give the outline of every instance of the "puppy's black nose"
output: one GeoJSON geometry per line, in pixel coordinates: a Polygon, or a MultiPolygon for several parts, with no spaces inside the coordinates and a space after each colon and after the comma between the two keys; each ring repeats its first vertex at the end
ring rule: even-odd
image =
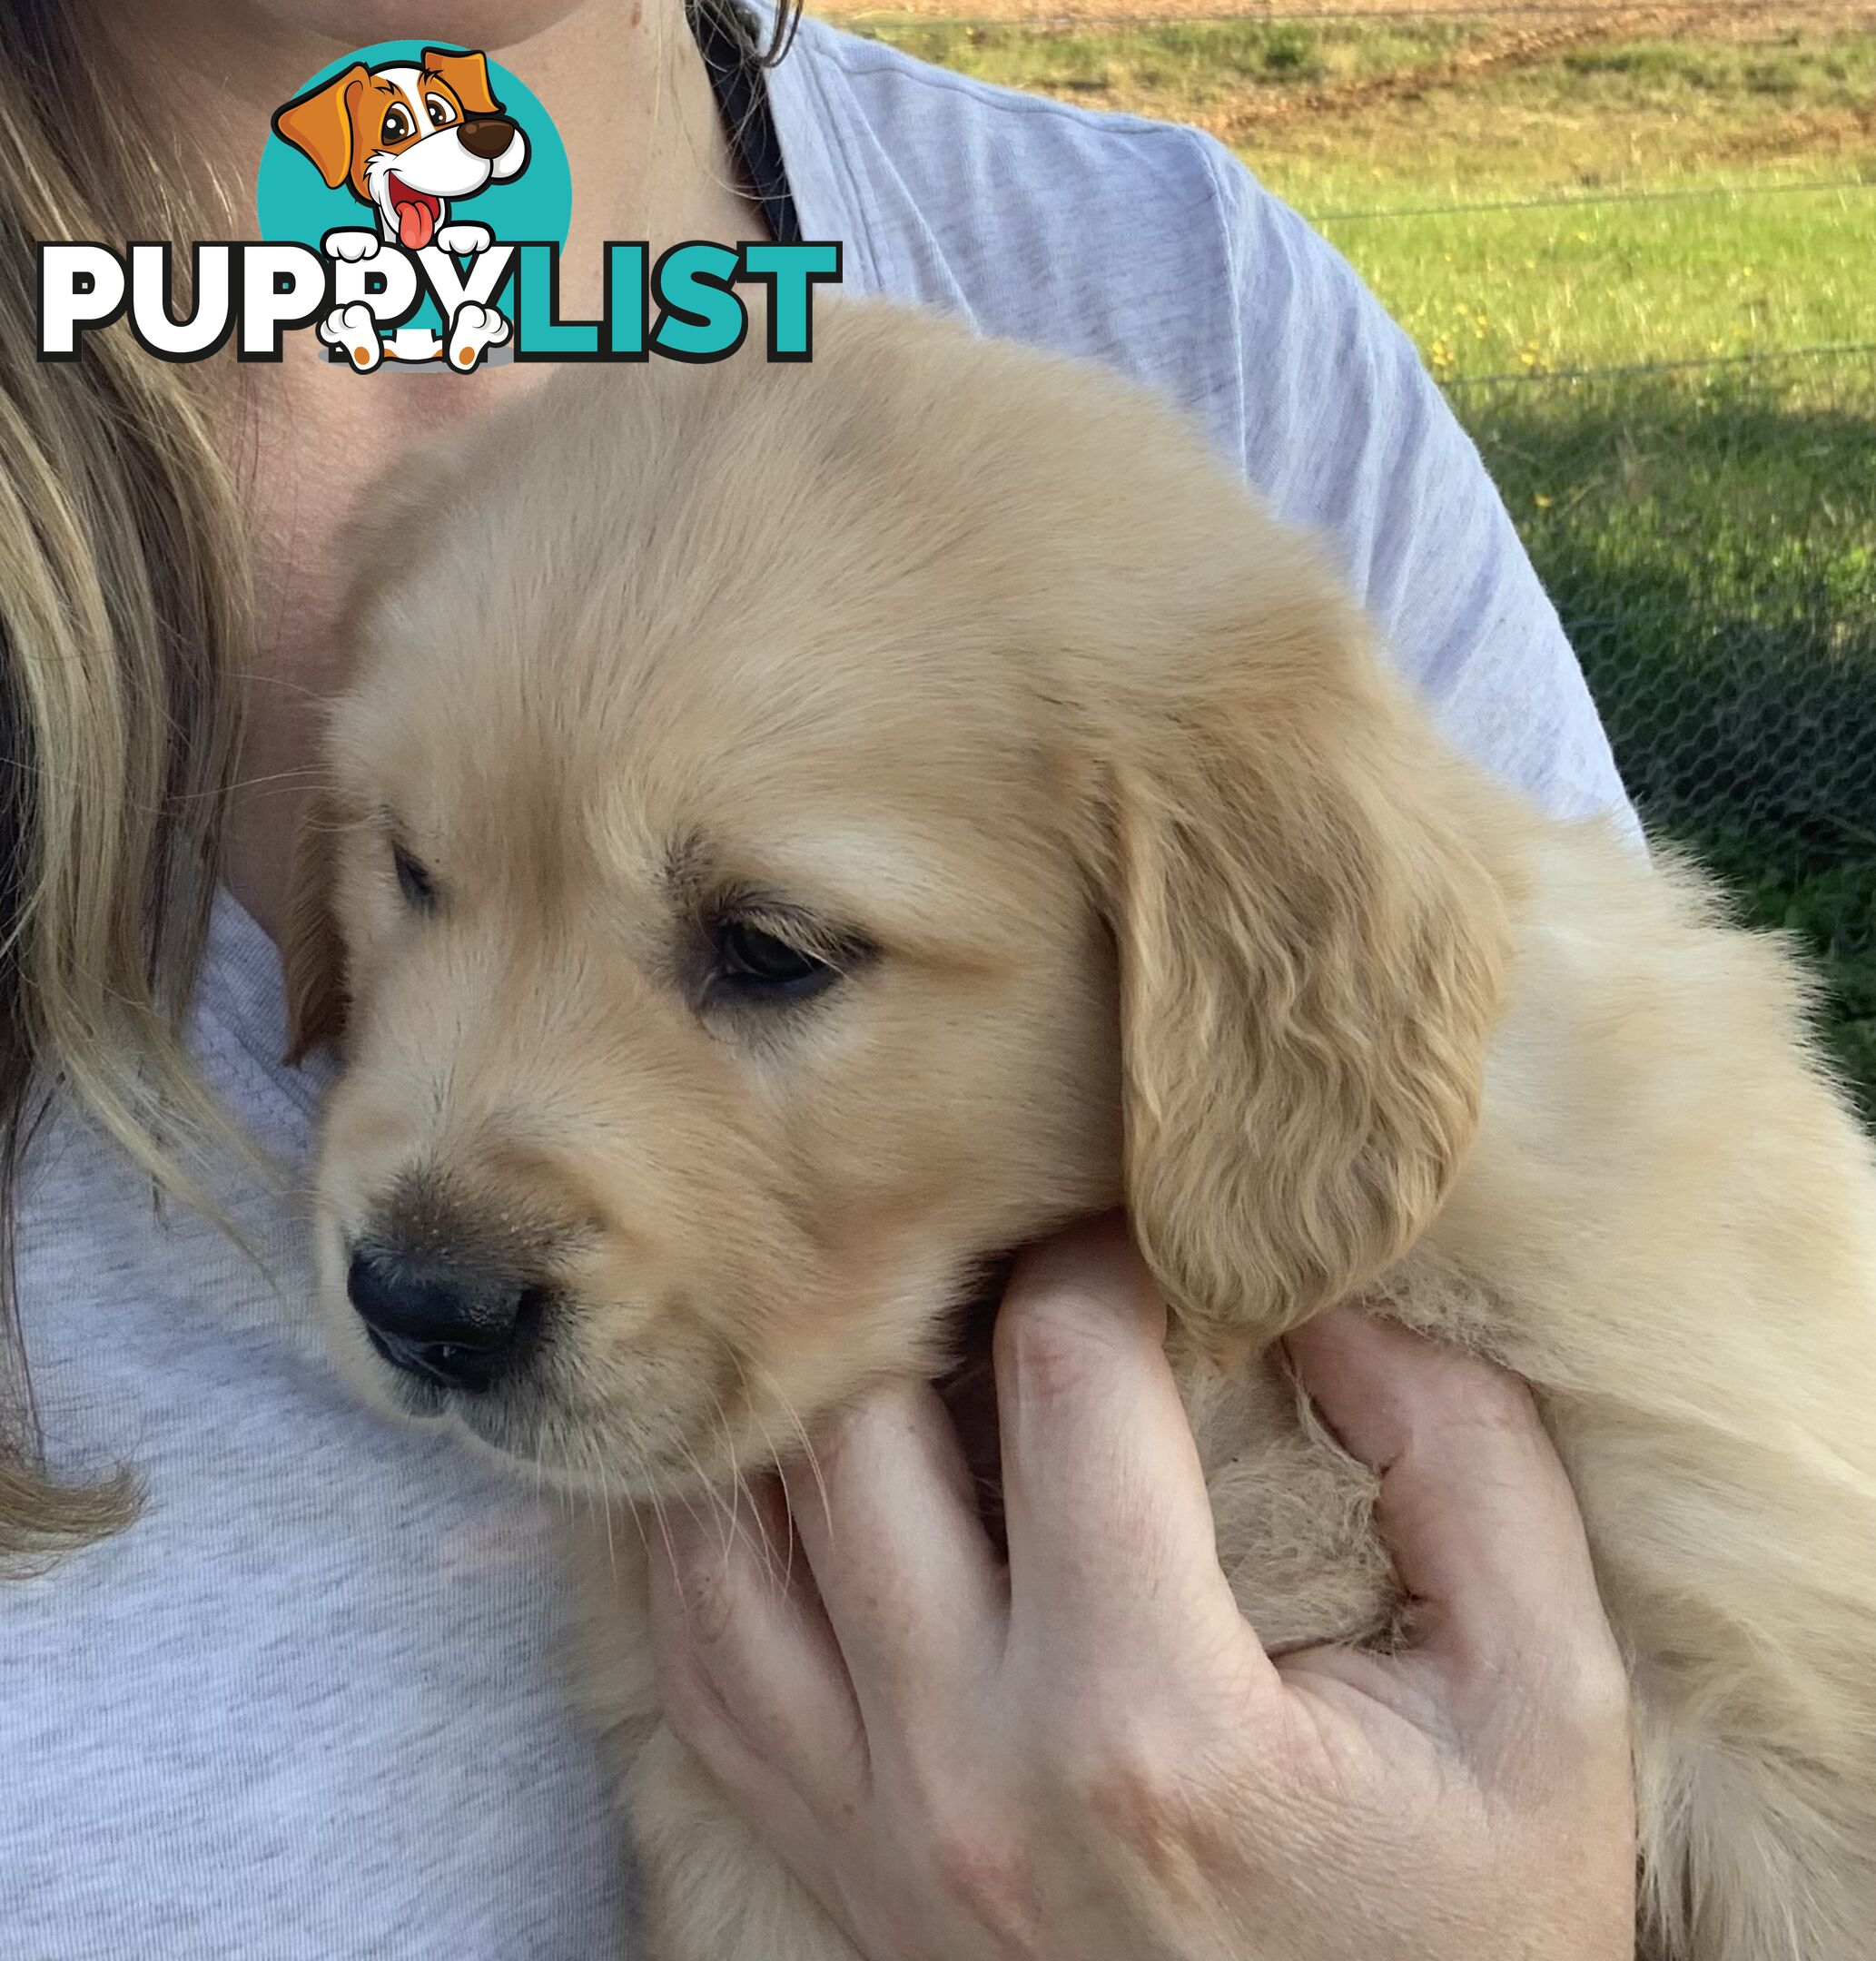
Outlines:
{"type": "Polygon", "coordinates": [[[481,1273],[461,1264],[382,1248],[361,1247],[354,1252],[348,1276],[348,1293],[377,1352],[392,1365],[450,1389],[480,1394],[522,1359],[538,1334],[546,1297],[546,1289],[481,1273]]]}
{"type": "Polygon", "coordinates": [[[507,150],[516,133],[516,124],[508,117],[494,116],[465,120],[461,125],[459,140],[470,153],[486,161],[493,161],[507,150]]]}

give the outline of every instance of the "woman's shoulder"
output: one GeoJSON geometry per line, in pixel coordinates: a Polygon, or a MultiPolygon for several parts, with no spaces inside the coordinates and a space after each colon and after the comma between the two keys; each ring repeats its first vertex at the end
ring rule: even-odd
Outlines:
{"type": "Polygon", "coordinates": [[[1354,345],[1393,340],[1391,325],[1339,253],[1215,137],[1197,128],[1082,107],[985,84],[807,17],[772,80],[778,129],[807,235],[846,239],[854,286],[963,312],[986,330],[1100,358],[1155,384],[1199,416],[1242,466],[1247,432],[1316,390],[1292,370],[1346,359],[1354,345]]]}
{"type": "Polygon", "coordinates": [[[1228,153],[1200,130],[1122,112],[1098,110],[997,84],[929,62],[902,48],[811,16],[803,16],[788,60],[838,74],[854,108],[889,139],[896,155],[939,169],[960,163],[1018,172],[1077,161],[1088,167],[1088,179],[1036,179],[1057,200],[1070,200],[1128,186],[1207,200],[1216,192],[1216,155],[1228,153]]]}
{"type": "Polygon", "coordinates": [[[859,280],[880,291],[967,312],[983,329],[1103,357],[1193,389],[1208,353],[1223,354],[1218,323],[1234,306],[1245,212],[1266,195],[1224,146],[1199,130],[1062,103],[963,76],[809,18],[774,77],[778,124],[806,232],[837,224],[860,254],[859,280]]]}

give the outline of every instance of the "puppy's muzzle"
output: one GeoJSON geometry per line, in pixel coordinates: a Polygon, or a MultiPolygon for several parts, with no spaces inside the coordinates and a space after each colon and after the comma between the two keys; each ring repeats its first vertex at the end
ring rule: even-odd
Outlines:
{"type": "Polygon", "coordinates": [[[492,162],[506,152],[517,133],[517,126],[511,119],[500,115],[465,120],[460,127],[459,139],[464,148],[479,159],[492,162]]]}
{"type": "Polygon", "coordinates": [[[452,1259],[363,1244],[353,1252],[348,1274],[348,1294],[377,1353],[390,1365],[449,1390],[480,1394],[521,1365],[538,1341],[548,1290],[452,1259]]]}

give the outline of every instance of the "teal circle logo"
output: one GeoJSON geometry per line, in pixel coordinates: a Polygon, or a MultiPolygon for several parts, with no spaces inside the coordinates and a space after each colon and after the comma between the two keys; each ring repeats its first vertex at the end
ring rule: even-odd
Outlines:
{"type": "MultiPolygon", "coordinates": [[[[364,46],[322,67],[274,112],[256,177],[256,211],[262,239],[322,250],[337,235],[331,257],[358,266],[388,263],[390,246],[435,258],[437,248],[472,273],[477,257],[493,247],[539,242],[564,247],[570,222],[573,190],[565,149],[541,102],[517,76],[478,52],[403,38],[364,46]]],[[[336,319],[321,334],[332,354],[362,368],[387,359],[420,363],[439,359],[461,315],[445,323],[434,299],[426,295],[413,313],[370,339],[336,319]]],[[[506,340],[506,320],[495,322],[494,312],[512,301],[512,269],[478,313],[491,318],[486,338],[506,340]]],[[[507,357],[508,348],[477,345],[466,364],[507,357]]]]}

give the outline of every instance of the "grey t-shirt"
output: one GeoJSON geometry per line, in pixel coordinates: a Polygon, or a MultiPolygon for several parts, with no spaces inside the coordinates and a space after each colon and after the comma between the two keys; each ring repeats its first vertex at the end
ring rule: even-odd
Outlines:
{"type": "MultiPolygon", "coordinates": [[[[149,1187],[81,1125],[62,1115],[35,1155],[21,1224],[23,1320],[54,1458],[65,1466],[134,1462],[149,1498],[131,1530],[0,1591],[0,1944],[5,1961],[588,1961],[619,1944],[628,1888],[595,1750],[570,1712],[556,1668],[552,1504],[447,1444],[358,1407],[327,1366],[311,1306],[306,1230],[297,1207],[231,1172],[219,1193],[265,1262],[270,1280],[203,1219],[153,1210],[149,1187]]],[[[985,329],[1097,356],[1162,386],[1290,516],[1321,525],[1454,740],[1557,813],[1627,809],[1575,661],[1476,456],[1406,341],[1338,256],[1208,137],[989,90],[807,21],[772,84],[775,118],[806,236],[844,239],[848,288],[921,300],[967,314],[985,329]]],[[[321,1071],[282,1069],[281,980],[272,942],[224,897],[193,1025],[205,1074],[256,1139],[303,1175],[321,1071]]]]}

